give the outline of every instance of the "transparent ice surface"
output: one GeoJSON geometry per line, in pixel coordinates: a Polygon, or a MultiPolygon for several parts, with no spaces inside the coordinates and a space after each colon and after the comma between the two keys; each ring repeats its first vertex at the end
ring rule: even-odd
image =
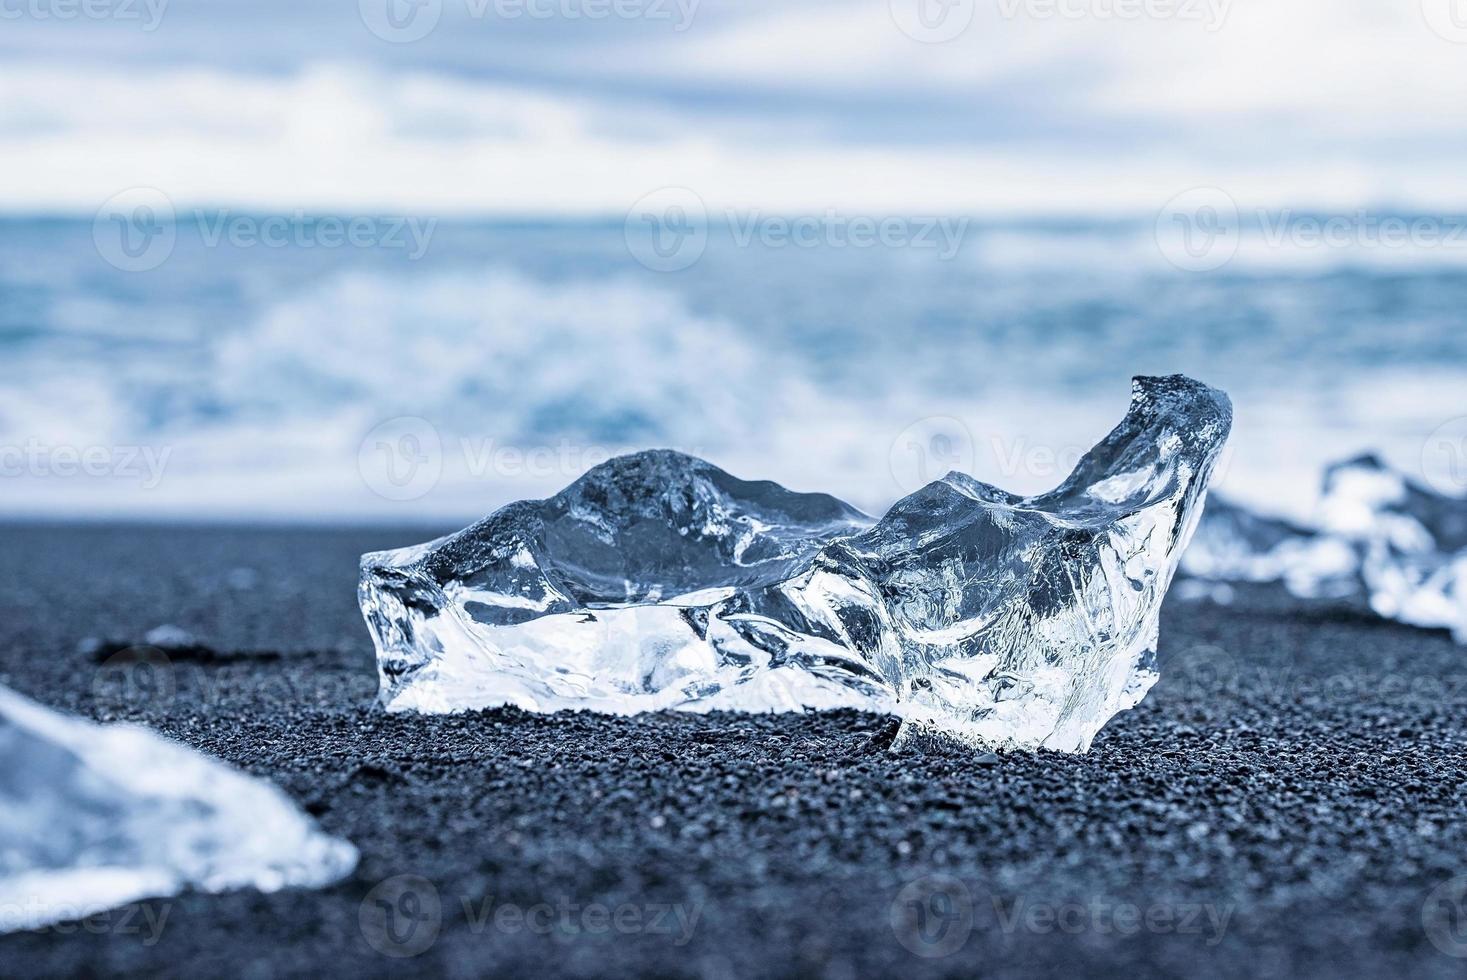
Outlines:
{"type": "Polygon", "coordinates": [[[188,887],[214,891],[250,886],[269,891],[290,886],[316,887],[332,883],[353,871],[358,855],[352,845],[326,835],[277,788],[136,726],[101,725],[62,715],[0,687],[0,828],[0,932],[41,927],[137,900],[169,897],[188,887]]]}
{"type": "Polygon", "coordinates": [[[464,531],[421,546],[363,556],[360,602],[378,651],[382,701],[391,711],[451,712],[510,703],[535,712],[577,708],[624,714],[659,709],[772,711],[849,706],[900,714],[905,736],[931,729],[978,746],[1083,750],[1114,713],[1135,705],[1156,680],[1155,652],[1160,604],[1199,515],[1210,473],[1231,427],[1228,397],[1188,378],[1136,378],[1129,413],[1059,488],[1024,499],[955,472],[901,500],[878,522],[828,495],[794,493],[772,483],[742,481],[701,460],[668,451],[650,451],[609,460],[551,499],[513,503],[464,531]]]}

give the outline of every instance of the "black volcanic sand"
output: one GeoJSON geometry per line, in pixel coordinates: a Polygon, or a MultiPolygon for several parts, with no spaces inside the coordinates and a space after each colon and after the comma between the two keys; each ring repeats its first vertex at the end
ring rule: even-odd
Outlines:
{"type": "Polygon", "coordinates": [[[0,527],[0,681],[48,704],[104,720],[139,721],[278,784],[364,855],[355,877],[323,892],[192,894],[59,930],[0,937],[0,972],[11,977],[113,972],[183,976],[376,975],[1032,976],[1463,976],[1467,960],[1448,956],[1453,933],[1422,924],[1432,889],[1467,869],[1464,799],[1467,653],[1443,634],[1402,628],[1338,609],[1301,607],[1267,592],[1249,593],[1228,607],[1171,600],[1163,616],[1162,648],[1170,669],[1140,709],[1117,718],[1085,757],[890,751],[891,723],[874,715],[543,717],[503,709],[455,717],[387,716],[374,706],[373,657],[353,596],[358,553],[426,539],[426,532],[0,527]],[[117,649],[164,622],[193,630],[202,646],[179,656],[164,681],[117,649]]]}

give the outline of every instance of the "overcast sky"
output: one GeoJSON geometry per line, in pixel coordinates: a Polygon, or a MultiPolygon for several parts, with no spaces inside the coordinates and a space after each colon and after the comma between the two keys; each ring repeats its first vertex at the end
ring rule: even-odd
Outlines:
{"type": "Polygon", "coordinates": [[[1467,199],[1461,168],[1467,133],[1467,12],[1453,18],[1455,0],[515,0],[92,0],[99,18],[68,16],[70,0],[0,0],[0,209],[89,213],[114,193],[133,186],[158,186],[179,204],[616,216],[656,187],[688,186],[715,206],[807,211],[858,207],[979,212],[1144,213],[1189,187],[1213,185],[1258,206],[1463,208],[1467,199]]]}

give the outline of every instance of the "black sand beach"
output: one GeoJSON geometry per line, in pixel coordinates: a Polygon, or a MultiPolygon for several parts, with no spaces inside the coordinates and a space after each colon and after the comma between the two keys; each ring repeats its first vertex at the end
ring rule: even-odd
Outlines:
{"type": "Polygon", "coordinates": [[[855,976],[1462,976],[1467,932],[1454,944],[1450,918],[1422,919],[1433,889],[1466,870],[1467,653],[1448,638],[1262,592],[1243,594],[1229,607],[1171,599],[1162,619],[1163,680],[1139,709],[1116,719],[1086,756],[890,752],[887,720],[853,713],[807,716],[540,717],[506,709],[450,718],[387,716],[374,706],[373,653],[354,601],[358,554],[427,539],[426,532],[28,526],[0,527],[0,681],[49,705],[99,719],[139,721],[280,785],[364,855],[356,877],[328,891],[181,896],[61,929],[0,937],[0,974],[19,977],[111,973],[175,976],[547,975],[855,976]],[[88,639],[128,644],[165,622],[190,629],[208,649],[177,657],[166,675],[94,652],[88,639]],[[404,917],[387,922],[380,899],[404,917]]]}

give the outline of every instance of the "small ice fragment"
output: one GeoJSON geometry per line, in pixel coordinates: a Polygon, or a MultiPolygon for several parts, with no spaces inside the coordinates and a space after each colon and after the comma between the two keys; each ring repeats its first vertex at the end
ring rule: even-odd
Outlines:
{"type": "Polygon", "coordinates": [[[1174,582],[1171,592],[1184,602],[1193,602],[1208,601],[1215,605],[1226,606],[1232,604],[1235,599],[1235,592],[1232,586],[1225,582],[1214,582],[1193,578],[1184,578],[1174,582]]]}
{"type": "Polygon", "coordinates": [[[1417,484],[1373,455],[1364,455],[1331,467],[1327,472],[1319,519],[1326,529],[1356,544],[1361,554],[1361,575],[1372,609],[1381,616],[1421,627],[1450,629],[1459,643],[1467,643],[1467,499],[1443,496],[1417,484]]]}
{"type": "Polygon", "coordinates": [[[1362,455],[1327,469],[1315,528],[1257,515],[1212,495],[1198,530],[1182,561],[1182,572],[1197,579],[1215,582],[1282,582],[1291,593],[1302,598],[1363,598],[1379,616],[1418,626],[1451,629],[1458,642],[1467,643],[1467,499],[1444,496],[1420,486],[1373,455],[1362,455]]]}
{"type": "Polygon", "coordinates": [[[169,897],[189,886],[213,892],[250,886],[269,891],[287,887],[321,887],[341,879],[355,868],[357,853],[352,845],[326,835],[278,789],[141,728],[123,725],[101,726],[54,712],[0,687],[0,813],[0,933],[40,927],[142,899],[169,897]]]}
{"type": "Polygon", "coordinates": [[[144,637],[144,642],[149,645],[163,649],[183,649],[197,646],[198,642],[194,634],[180,627],[170,624],[165,624],[148,631],[144,637]]]}
{"type": "Polygon", "coordinates": [[[1359,556],[1349,541],[1284,520],[1255,514],[1213,493],[1209,497],[1197,531],[1182,558],[1181,571],[1190,578],[1216,582],[1285,582],[1292,594],[1306,598],[1344,598],[1359,593],[1359,556]]]}
{"type": "Polygon", "coordinates": [[[359,599],[378,652],[382,702],[391,710],[449,712],[506,704],[540,712],[581,708],[624,714],[661,709],[775,711],[848,706],[895,713],[905,719],[900,738],[931,730],[978,747],[1083,750],[1113,714],[1135,705],[1156,681],[1155,650],[1161,602],[1200,512],[1208,480],[1231,426],[1228,397],[1188,378],[1136,378],[1129,414],[1055,491],[1023,499],[956,472],[899,501],[878,523],[826,494],[796,494],[772,483],[742,481],[701,460],[667,451],[641,452],[599,465],[554,498],[511,504],[462,532],[421,546],[363,556],[359,599]]]}

